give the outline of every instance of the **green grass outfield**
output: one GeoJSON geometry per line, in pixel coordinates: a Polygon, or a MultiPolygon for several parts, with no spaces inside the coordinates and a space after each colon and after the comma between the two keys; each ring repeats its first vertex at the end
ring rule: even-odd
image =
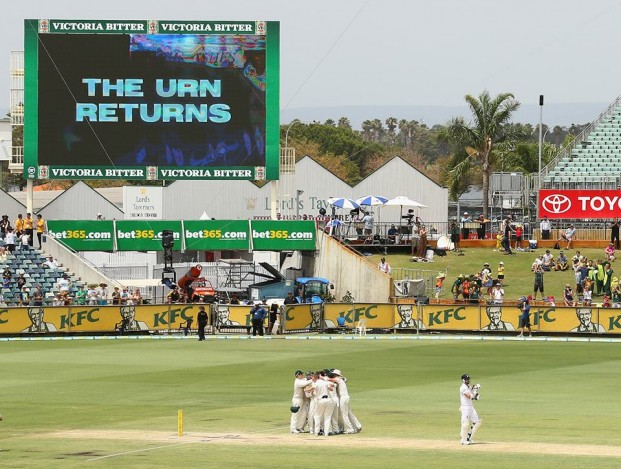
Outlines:
{"type": "Polygon", "coordinates": [[[0,425],[0,466],[16,468],[85,467],[296,467],[316,465],[323,467],[453,467],[464,464],[485,467],[615,467],[621,466],[621,421],[618,403],[621,344],[611,341],[577,341],[453,338],[383,337],[360,339],[351,337],[270,339],[212,338],[200,343],[194,338],[0,341],[0,411],[5,419],[0,425]],[[294,371],[337,367],[348,377],[353,409],[365,427],[361,434],[319,438],[308,434],[290,435],[288,428],[294,371]],[[475,405],[484,422],[477,437],[479,444],[468,447],[459,446],[459,376],[470,372],[473,383],[482,383],[481,400],[475,405]],[[184,409],[184,437],[177,437],[177,410],[184,409]],[[607,445],[608,456],[597,456],[606,452],[591,445],[607,445]]]}

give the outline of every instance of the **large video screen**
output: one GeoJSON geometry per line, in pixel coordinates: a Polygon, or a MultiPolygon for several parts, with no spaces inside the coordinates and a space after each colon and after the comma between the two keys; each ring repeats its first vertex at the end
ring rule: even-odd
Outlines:
{"type": "Polygon", "coordinates": [[[193,179],[277,179],[279,156],[279,26],[277,22],[202,22],[63,20],[25,20],[25,177],[45,179],[127,179],[148,180],[193,179]]]}

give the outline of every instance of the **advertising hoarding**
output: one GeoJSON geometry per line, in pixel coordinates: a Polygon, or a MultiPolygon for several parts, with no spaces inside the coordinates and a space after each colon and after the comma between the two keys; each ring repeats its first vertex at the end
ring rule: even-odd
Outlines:
{"type": "Polygon", "coordinates": [[[76,251],[162,251],[162,231],[173,230],[174,242],[173,250],[202,250],[206,251],[229,250],[263,250],[278,251],[301,250],[315,250],[316,229],[314,221],[243,220],[92,220],[47,220],[48,235],[76,251]],[[252,245],[250,241],[250,232],[253,236],[252,245]]]}
{"type": "Polygon", "coordinates": [[[546,216],[551,219],[588,219],[592,218],[599,219],[614,218],[618,217],[621,210],[621,191],[615,190],[567,190],[547,189],[539,191],[539,218],[546,216]]]}

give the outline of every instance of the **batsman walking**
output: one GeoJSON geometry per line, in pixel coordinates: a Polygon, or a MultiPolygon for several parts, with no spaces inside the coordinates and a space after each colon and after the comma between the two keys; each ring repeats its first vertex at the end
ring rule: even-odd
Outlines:
{"type": "Polygon", "coordinates": [[[461,404],[460,408],[461,414],[461,445],[469,445],[474,443],[474,436],[482,422],[475,409],[472,401],[480,399],[478,393],[481,385],[477,384],[470,386],[470,378],[469,374],[463,374],[461,377],[462,383],[460,387],[460,394],[461,404]]]}

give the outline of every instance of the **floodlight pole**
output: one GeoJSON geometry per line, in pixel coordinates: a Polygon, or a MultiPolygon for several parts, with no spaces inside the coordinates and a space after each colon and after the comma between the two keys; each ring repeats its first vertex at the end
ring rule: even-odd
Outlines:
{"type": "Polygon", "coordinates": [[[537,214],[538,216],[539,204],[539,193],[541,189],[542,185],[541,176],[542,154],[542,142],[543,136],[542,132],[543,122],[542,115],[543,117],[544,94],[539,96],[540,114],[539,133],[538,148],[538,173],[537,196],[536,198],[537,202],[537,214]]]}
{"type": "Polygon", "coordinates": [[[544,95],[540,95],[539,99],[540,111],[540,115],[538,149],[538,190],[540,190],[542,185],[541,182],[541,174],[542,156],[542,152],[543,124],[542,119],[543,113],[544,95]]]}

